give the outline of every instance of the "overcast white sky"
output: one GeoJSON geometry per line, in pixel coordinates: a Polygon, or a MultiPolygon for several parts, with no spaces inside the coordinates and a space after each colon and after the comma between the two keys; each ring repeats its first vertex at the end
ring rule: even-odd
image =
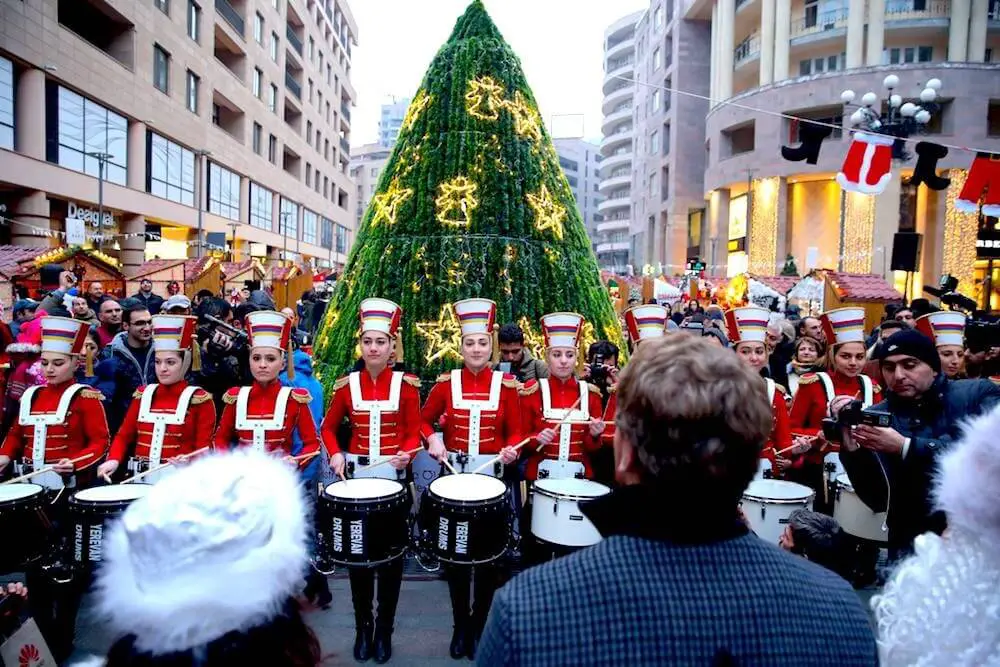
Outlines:
{"type": "MultiPolygon", "coordinates": [[[[603,31],[618,18],[648,7],[648,0],[485,0],[486,7],[500,30],[521,60],[529,84],[533,90],[547,125],[553,127],[553,115],[582,114],[583,119],[557,118],[556,135],[582,132],[585,138],[600,139],[603,62],[603,31]]],[[[353,54],[352,80],[359,96],[358,107],[352,117],[352,146],[377,141],[377,126],[381,104],[391,100],[391,96],[408,97],[413,95],[433,57],[450,34],[456,20],[464,12],[469,0],[353,0],[350,5],[359,27],[359,44],[353,54]]]]}

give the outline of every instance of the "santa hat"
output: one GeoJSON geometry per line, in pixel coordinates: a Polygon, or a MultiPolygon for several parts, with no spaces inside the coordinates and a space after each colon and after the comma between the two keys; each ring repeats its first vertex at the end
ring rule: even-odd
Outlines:
{"type": "Polygon", "coordinates": [[[268,347],[287,352],[287,372],[290,380],[294,377],[294,369],[291,345],[291,338],[292,320],[282,313],[275,311],[256,311],[247,314],[245,321],[249,339],[249,348],[268,347]]]}
{"type": "Polygon", "coordinates": [[[570,312],[559,312],[545,315],[540,319],[546,348],[554,348],[559,347],[576,349],[581,336],[584,319],[582,315],[570,312]]]}
{"type": "Polygon", "coordinates": [[[865,321],[865,309],[855,307],[846,307],[825,312],[821,315],[820,320],[827,342],[831,347],[852,342],[865,343],[864,325],[865,321]]]}
{"type": "Polygon", "coordinates": [[[932,339],[938,347],[949,345],[964,346],[964,332],[966,324],[966,318],[963,313],[948,311],[929,313],[915,320],[915,328],[926,336],[932,339]]]}
{"type": "Polygon", "coordinates": [[[197,371],[201,370],[199,347],[195,334],[198,318],[193,316],[171,315],[156,315],[152,317],[153,331],[153,351],[181,351],[186,357],[190,353],[192,360],[192,370],[197,371]]]}
{"type": "Polygon", "coordinates": [[[736,308],[726,311],[724,319],[726,326],[728,338],[733,346],[745,342],[766,342],[766,332],[769,320],[769,310],[757,307],[748,306],[736,308]]]}
{"type": "Polygon", "coordinates": [[[399,305],[389,300],[378,298],[370,298],[362,301],[359,308],[360,332],[373,331],[384,333],[395,341],[396,363],[404,362],[403,355],[402,337],[398,335],[401,322],[402,309],[399,305]]]}
{"type": "Polygon", "coordinates": [[[961,442],[955,443],[941,456],[935,491],[937,506],[947,514],[949,529],[943,538],[930,532],[915,538],[915,554],[900,564],[881,594],[871,600],[878,626],[881,665],[948,665],[952,667],[975,667],[1000,664],[1000,607],[997,603],[997,592],[1000,588],[1000,437],[1000,407],[995,407],[991,412],[968,423],[961,442]]]}
{"type": "Polygon", "coordinates": [[[665,334],[670,312],[664,307],[659,305],[649,304],[636,306],[624,312],[626,327],[631,341],[634,345],[644,339],[661,337],[665,334]]]}
{"type": "Polygon", "coordinates": [[[153,486],[145,496],[132,503],[104,534],[103,561],[97,575],[98,607],[115,635],[134,635],[137,650],[159,655],[196,649],[231,632],[245,632],[278,616],[299,588],[307,566],[307,510],[295,468],[272,456],[246,449],[199,458],[153,486]]]}

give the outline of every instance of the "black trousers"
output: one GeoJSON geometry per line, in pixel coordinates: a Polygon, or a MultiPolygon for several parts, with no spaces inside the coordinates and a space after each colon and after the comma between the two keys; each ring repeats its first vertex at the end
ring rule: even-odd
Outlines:
{"type": "Polygon", "coordinates": [[[471,628],[477,635],[481,633],[486,621],[495,592],[502,583],[505,569],[498,560],[494,563],[472,566],[445,564],[445,576],[448,583],[451,600],[454,625],[460,628],[471,628]]]}
{"type": "Polygon", "coordinates": [[[403,571],[404,559],[398,558],[388,563],[374,568],[349,567],[349,577],[356,622],[359,627],[370,624],[374,622],[379,628],[389,630],[393,628],[395,615],[399,598],[403,571]],[[378,601],[377,620],[373,612],[373,602],[376,592],[376,576],[378,580],[377,597],[378,601]]]}
{"type": "Polygon", "coordinates": [[[83,596],[91,588],[92,576],[88,573],[81,571],[73,572],[63,567],[45,567],[36,563],[26,571],[27,584],[29,591],[29,603],[32,614],[56,661],[60,663],[66,660],[73,651],[77,617],[83,596]]]}

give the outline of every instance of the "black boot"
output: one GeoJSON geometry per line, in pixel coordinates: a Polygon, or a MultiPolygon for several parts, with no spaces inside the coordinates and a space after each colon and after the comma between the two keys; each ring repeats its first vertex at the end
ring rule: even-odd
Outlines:
{"type": "Polygon", "coordinates": [[[373,653],[375,662],[379,664],[383,664],[389,661],[392,655],[392,647],[391,643],[392,627],[381,627],[377,626],[374,633],[374,648],[373,653]]]}
{"type": "Polygon", "coordinates": [[[464,658],[467,652],[466,635],[467,630],[464,624],[455,624],[450,646],[450,656],[456,660],[464,658]]]}
{"type": "Polygon", "coordinates": [[[470,629],[466,638],[466,647],[468,659],[474,661],[476,653],[478,649],[478,645],[481,637],[481,633],[470,629]]]}
{"type": "Polygon", "coordinates": [[[353,653],[355,660],[362,662],[369,660],[372,656],[373,640],[373,624],[369,622],[364,623],[360,623],[356,625],[356,635],[353,653]]]}

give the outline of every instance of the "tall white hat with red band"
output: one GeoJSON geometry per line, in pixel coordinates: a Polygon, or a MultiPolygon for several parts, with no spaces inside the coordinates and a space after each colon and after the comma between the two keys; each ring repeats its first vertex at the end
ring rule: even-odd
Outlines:
{"type": "Polygon", "coordinates": [[[156,315],[152,317],[153,331],[153,349],[165,351],[188,351],[192,346],[198,317],[177,315],[156,315]]]}
{"type": "Polygon", "coordinates": [[[635,306],[624,313],[628,334],[633,344],[649,338],[658,338],[665,334],[669,312],[665,307],[653,304],[635,306]]]}
{"type": "Polygon", "coordinates": [[[846,307],[825,312],[819,317],[826,339],[827,344],[831,346],[854,342],[865,343],[865,309],[857,307],[846,307]]]}
{"type": "Polygon", "coordinates": [[[375,331],[383,333],[393,338],[397,337],[402,315],[402,308],[394,302],[380,298],[370,298],[362,301],[359,308],[360,332],[375,331]]]}
{"type": "Polygon", "coordinates": [[[462,337],[477,334],[493,335],[496,318],[496,304],[492,300],[477,298],[473,298],[454,302],[453,308],[460,327],[462,337]]]}
{"type": "Polygon", "coordinates": [[[577,349],[585,319],[581,314],[569,312],[559,312],[545,315],[540,319],[546,348],[553,348],[560,347],[577,349]]]}
{"type": "Polygon", "coordinates": [[[268,347],[284,350],[289,346],[291,334],[292,321],[285,315],[276,311],[258,311],[247,314],[245,321],[249,339],[249,348],[268,347]]]}
{"type": "Polygon", "coordinates": [[[41,351],[59,353],[69,355],[81,355],[85,353],[85,345],[89,324],[84,321],[67,318],[46,316],[41,319],[41,351]]]}
{"type": "Polygon", "coordinates": [[[916,329],[933,340],[938,347],[949,345],[964,346],[964,332],[966,324],[965,314],[949,311],[942,311],[925,315],[917,319],[915,323],[916,329]]]}
{"type": "Polygon", "coordinates": [[[766,331],[770,314],[768,310],[757,307],[748,306],[735,308],[726,312],[724,317],[728,336],[733,345],[746,342],[766,342],[766,331]]]}

